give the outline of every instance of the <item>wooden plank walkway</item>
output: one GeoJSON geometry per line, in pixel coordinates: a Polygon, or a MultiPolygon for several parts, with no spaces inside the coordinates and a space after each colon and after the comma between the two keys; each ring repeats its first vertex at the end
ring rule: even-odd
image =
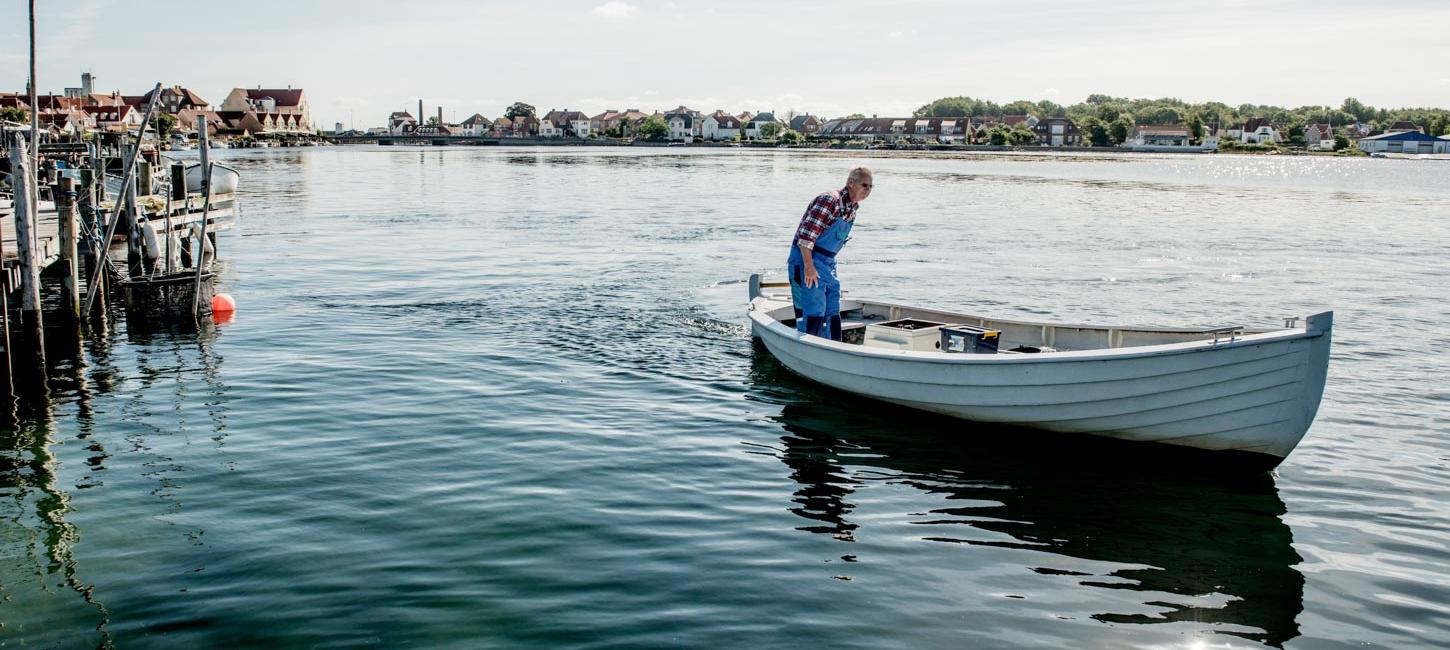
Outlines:
{"type": "MultiPolygon", "coordinates": [[[[58,214],[50,202],[42,202],[36,231],[41,253],[40,268],[47,267],[59,258],[59,231],[58,214]]],[[[185,202],[172,202],[171,232],[186,232],[192,224],[200,223],[204,197],[199,193],[192,193],[185,202]]],[[[206,228],[209,233],[230,230],[235,223],[236,209],[236,198],[233,194],[213,195],[210,215],[206,228]]],[[[13,208],[6,206],[0,208],[0,240],[4,253],[3,263],[7,268],[16,264],[17,247],[13,208]]],[[[156,227],[159,235],[164,233],[165,195],[139,196],[137,202],[144,217],[156,227]]],[[[101,205],[109,218],[112,201],[106,201],[101,205]]],[[[124,237],[125,233],[118,228],[117,237],[124,237]]],[[[5,283],[4,290],[9,290],[12,285],[5,283]]],[[[6,274],[0,274],[2,280],[6,274]]]]}

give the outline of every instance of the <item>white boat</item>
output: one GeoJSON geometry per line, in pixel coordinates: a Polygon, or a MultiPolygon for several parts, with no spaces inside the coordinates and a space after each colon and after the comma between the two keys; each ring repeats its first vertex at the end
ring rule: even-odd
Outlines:
{"type": "MultiPolygon", "coordinates": [[[[212,177],[212,195],[236,193],[240,177],[239,172],[231,167],[219,163],[211,163],[213,168],[212,177]]],[[[187,189],[188,193],[198,193],[203,191],[204,180],[202,167],[199,161],[187,162],[186,175],[187,189]]]]}
{"type": "Polygon", "coordinates": [[[875,399],[973,421],[1003,423],[1052,431],[1249,454],[1224,454],[1272,468],[1296,447],[1316,415],[1325,383],[1331,339],[1332,311],[1287,321],[1281,329],[1183,329],[1073,325],[1000,319],[863,300],[842,299],[844,343],[797,332],[787,283],[762,284],[757,274],[749,282],[751,332],[780,362],[796,374],[837,389],[875,399]],[[995,353],[945,352],[938,349],[941,323],[966,325],[1000,332],[995,353]],[[908,318],[926,324],[895,337],[891,324],[908,318]]]}

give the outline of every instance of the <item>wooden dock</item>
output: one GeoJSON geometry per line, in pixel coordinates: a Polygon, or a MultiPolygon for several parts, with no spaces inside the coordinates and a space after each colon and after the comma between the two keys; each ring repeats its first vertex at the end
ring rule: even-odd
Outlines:
{"type": "MultiPolygon", "coordinates": [[[[170,215],[171,230],[166,229],[167,198],[163,195],[150,195],[138,197],[137,204],[144,218],[152,224],[158,235],[163,237],[172,233],[188,235],[192,225],[201,222],[204,197],[201,193],[190,193],[185,201],[172,201],[170,215]]],[[[58,261],[60,254],[59,214],[51,202],[41,202],[36,229],[39,263],[40,268],[46,268],[58,261]]],[[[3,260],[4,272],[0,272],[0,290],[10,293],[18,284],[16,232],[12,207],[0,205],[0,244],[3,248],[3,260]]],[[[208,233],[230,230],[236,223],[237,202],[234,194],[213,195],[206,228],[208,233]]],[[[114,259],[126,260],[126,232],[119,230],[111,243],[114,259]]],[[[115,203],[109,200],[101,203],[102,210],[108,217],[115,203]]]]}

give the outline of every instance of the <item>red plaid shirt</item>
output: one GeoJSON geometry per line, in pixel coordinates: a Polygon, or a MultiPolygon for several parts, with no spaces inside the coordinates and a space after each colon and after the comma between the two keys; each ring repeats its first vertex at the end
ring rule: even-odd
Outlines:
{"type": "Polygon", "coordinates": [[[814,199],[806,210],[796,232],[794,244],[809,249],[813,249],[817,238],[840,219],[844,218],[849,222],[853,222],[855,213],[859,204],[849,201],[846,187],[836,192],[823,193],[814,199]]]}

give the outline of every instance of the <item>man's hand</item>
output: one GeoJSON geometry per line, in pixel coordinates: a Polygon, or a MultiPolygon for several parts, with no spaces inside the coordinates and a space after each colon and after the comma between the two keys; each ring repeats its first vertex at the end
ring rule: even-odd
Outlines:
{"type": "Polygon", "coordinates": [[[817,286],[819,282],[819,276],[814,266],[812,254],[813,250],[802,244],[798,246],[802,256],[804,286],[808,288],[813,288],[817,286]]]}

